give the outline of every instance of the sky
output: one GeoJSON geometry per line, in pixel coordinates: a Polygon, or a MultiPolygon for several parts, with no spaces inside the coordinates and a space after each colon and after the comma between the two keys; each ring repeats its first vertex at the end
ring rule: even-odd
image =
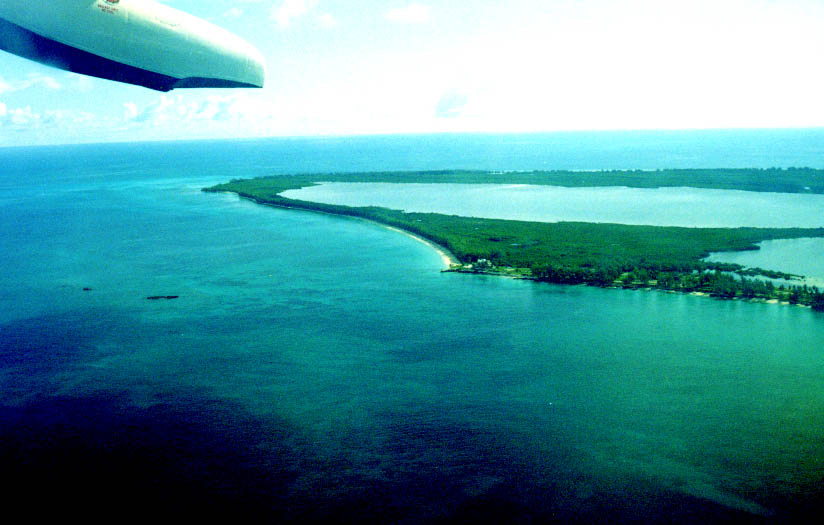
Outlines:
{"type": "Polygon", "coordinates": [[[0,51],[0,146],[126,141],[456,132],[515,132],[577,130],[824,127],[824,69],[820,62],[824,46],[824,0],[360,0],[168,0],[163,2],[233,31],[261,50],[266,59],[267,77],[264,89],[189,89],[164,93],[60,71],[0,51]]]}

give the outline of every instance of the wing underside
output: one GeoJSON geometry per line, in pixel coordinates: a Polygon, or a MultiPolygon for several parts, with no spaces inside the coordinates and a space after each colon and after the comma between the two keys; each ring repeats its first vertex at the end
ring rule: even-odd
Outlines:
{"type": "Polygon", "coordinates": [[[180,14],[182,22],[190,22],[192,31],[186,33],[184,24],[171,26],[148,16],[141,19],[134,13],[118,18],[93,11],[77,11],[77,16],[90,18],[86,27],[93,27],[97,35],[106,34],[109,38],[94,38],[77,23],[78,30],[67,20],[52,21],[51,35],[24,27],[25,18],[19,23],[0,17],[0,49],[40,63],[72,72],[145,87],[161,91],[168,91],[176,88],[229,87],[262,87],[264,72],[263,62],[259,52],[233,35],[198,20],[193,23],[194,18],[161,5],[165,16],[180,14]],[[69,45],[73,38],[81,44],[69,45]],[[107,34],[106,23],[112,24],[107,34]]]}

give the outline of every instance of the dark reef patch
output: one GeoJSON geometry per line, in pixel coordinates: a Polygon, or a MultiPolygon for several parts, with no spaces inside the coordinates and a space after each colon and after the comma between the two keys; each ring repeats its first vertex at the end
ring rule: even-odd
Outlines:
{"type": "Polygon", "coordinates": [[[339,455],[323,453],[282,420],[259,420],[230,402],[194,398],[144,408],[132,406],[122,399],[102,397],[45,397],[21,407],[0,407],[0,466],[6,479],[15,481],[3,494],[5,511],[48,517],[80,517],[86,522],[109,522],[122,519],[227,520],[234,522],[260,522],[393,523],[490,521],[511,523],[668,521],[677,522],[761,521],[761,518],[635,480],[599,480],[576,470],[564,453],[538,459],[494,433],[439,421],[425,423],[415,416],[389,426],[384,441],[371,449],[356,435],[331,436],[341,446],[339,455]]]}
{"type": "Polygon", "coordinates": [[[229,406],[197,402],[185,409],[168,405],[138,408],[104,397],[77,398],[56,397],[42,399],[23,407],[0,407],[0,467],[12,485],[4,490],[5,508],[9,513],[16,510],[26,515],[72,516],[95,522],[143,519],[184,519],[201,518],[235,520],[266,517],[276,519],[288,510],[288,488],[297,477],[284,451],[271,448],[272,430],[249,418],[241,416],[229,406]],[[221,421],[231,416],[232,425],[222,428],[221,421]]]}

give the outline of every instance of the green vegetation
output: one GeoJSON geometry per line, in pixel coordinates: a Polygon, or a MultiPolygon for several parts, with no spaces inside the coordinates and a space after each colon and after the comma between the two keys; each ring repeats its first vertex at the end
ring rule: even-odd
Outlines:
{"type": "Polygon", "coordinates": [[[726,189],[767,192],[824,194],[824,170],[808,168],[771,168],[767,169],[693,169],[585,171],[560,170],[521,172],[496,172],[461,170],[451,170],[412,172],[330,173],[320,175],[306,176],[261,178],[262,184],[285,184],[292,187],[289,181],[303,181],[305,186],[312,182],[353,182],[513,184],[551,185],[568,187],[623,186],[639,188],[684,187],[715,189],[726,189]]]}
{"type": "Polygon", "coordinates": [[[824,194],[824,178],[820,170],[672,170],[656,172],[603,172],[591,173],[557,172],[496,174],[492,173],[451,171],[412,173],[327,174],[310,176],[282,176],[234,181],[205,189],[212,192],[232,192],[260,203],[369,219],[412,232],[449,249],[462,262],[451,271],[494,273],[557,283],[650,288],[704,293],[721,298],[772,299],[807,305],[824,311],[824,295],[818,289],[805,286],[776,286],[770,281],[752,279],[744,276],[762,275],[771,278],[791,279],[795,277],[775,271],[743,268],[738,265],[702,261],[710,252],[750,250],[757,249],[756,243],[766,240],[824,236],[824,228],[690,228],[571,222],[546,223],[462,217],[431,213],[410,213],[378,207],[350,207],[289,199],[278,195],[283,191],[309,186],[319,181],[362,182],[391,182],[536,183],[533,178],[541,179],[541,184],[560,184],[575,177],[584,178],[589,186],[617,184],[650,187],[658,176],[669,185],[687,185],[684,180],[692,178],[706,183],[701,187],[746,187],[750,183],[774,192],[780,184],[801,184],[824,194]],[[780,171],[783,180],[774,180],[780,171]]]}

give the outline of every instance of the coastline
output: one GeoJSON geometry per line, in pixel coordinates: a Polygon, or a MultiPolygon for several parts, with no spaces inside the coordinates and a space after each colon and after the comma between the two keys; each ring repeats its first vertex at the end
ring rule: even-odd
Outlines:
{"type": "Polygon", "coordinates": [[[396,227],[383,224],[367,219],[361,219],[368,222],[376,224],[390,230],[407,236],[432,248],[440,257],[447,270],[454,265],[460,264],[455,256],[445,247],[437,244],[429,240],[410,232],[396,227]]]}
{"type": "MultiPolygon", "coordinates": [[[[239,197],[267,206],[295,211],[301,211],[357,220],[369,223],[406,236],[428,246],[440,256],[445,267],[442,271],[447,272],[494,276],[521,280],[540,281],[532,276],[514,275],[506,272],[462,268],[462,264],[453,253],[445,247],[412,232],[371,219],[298,207],[282,205],[259,200],[251,196],[237,194],[239,197]]],[[[811,309],[809,305],[798,304],[772,299],[753,298],[749,299],[734,297],[718,297],[705,292],[696,291],[688,292],[680,292],[673,290],[659,290],[644,286],[629,288],[633,290],[661,291],[667,293],[680,293],[687,295],[717,299],[747,302],[755,304],[777,304],[783,306],[796,306],[802,308],[811,309]]],[[[577,286],[593,286],[587,283],[578,283],[577,286]]],[[[623,286],[612,286],[607,288],[623,289],[623,286]]]]}
{"type": "MultiPolygon", "coordinates": [[[[208,192],[229,192],[257,203],[279,208],[305,211],[360,219],[408,236],[431,247],[441,258],[446,272],[482,274],[551,283],[629,289],[655,289],[723,299],[794,304],[824,311],[824,294],[817,288],[794,286],[776,288],[769,282],[729,274],[744,268],[733,264],[709,263],[704,260],[712,252],[757,249],[756,243],[765,240],[804,237],[824,237],[824,228],[702,228],[664,227],[565,222],[557,223],[538,223],[466,217],[428,213],[407,213],[380,207],[347,207],[284,198],[279,194],[285,190],[314,184],[310,178],[295,178],[285,176],[232,181],[202,190],[208,192]]],[[[756,267],[768,277],[773,273],[756,267]]]]}

